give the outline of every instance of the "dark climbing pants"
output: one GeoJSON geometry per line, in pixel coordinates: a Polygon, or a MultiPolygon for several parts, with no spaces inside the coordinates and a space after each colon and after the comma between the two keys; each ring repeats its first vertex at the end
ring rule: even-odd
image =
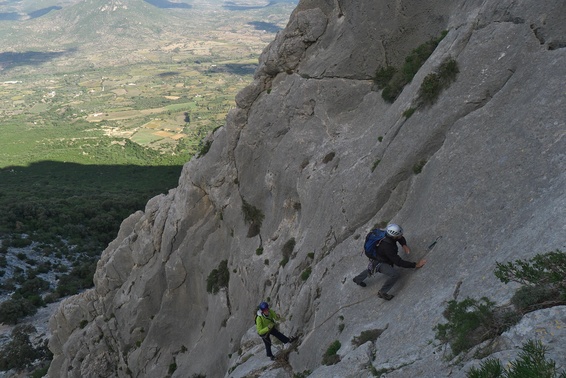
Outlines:
{"type": "Polygon", "coordinates": [[[363,271],[355,277],[354,277],[353,281],[357,284],[360,285],[367,277],[372,275],[371,271],[370,273],[370,268],[374,274],[376,272],[375,268],[382,264],[381,264],[375,260],[370,259],[369,261],[368,268],[363,271]]]}
{"type": "MultiPolygon", "coordinates": [[[[389,277],[388,278],[380,290],[381,292],[386,293],[390,290],[400,277],[400,273],[399,270],[390,265],[386,263],[382,263],[378,266],[377,271],[389,277]]],[[[366,269],[352,279],[355,283],[359,284],[365,280],[370,274],[368,269],[366,269]]]]}
{"type": "Polygon", "coordinates": [[[380,290],[381,292],[386,293],[391,289],[401,276],[399,270],[388,264],[384,263],[379,266],[378,271],[384,275],[388,276],[388,278],[380,290]]]}
{"type": "Polygon", "coordinates": [[[368,277],[369,273],[368,269],[365,269],[353,279],[354,282],[359,285],[368,277]]]}
{"type": "Polygon", "coordinates": [[[278,339],[285,344],[290,342],[289,338],[287,337],[276,329],[277,328],[272,328],[270,332],[265,335],[261,336],[266,348],[266,352],[268,357],[273,357],[272,351],[271,348],[272,343],[271,342],[270,335],[274,336],[278,339]]]}

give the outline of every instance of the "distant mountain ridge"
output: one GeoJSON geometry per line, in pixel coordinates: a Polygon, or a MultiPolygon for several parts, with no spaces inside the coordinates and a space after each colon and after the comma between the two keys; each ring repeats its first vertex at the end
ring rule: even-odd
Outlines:
{"type": "MultiPolygon", "coordinates": [[[[3,43],[0,47],[0,52],[52,51],[66,51],[74,48],[83,52],[93,53],[103,60],[106,52],[113,51],[129,63],[145,61],[144,57],[138,54],[128,55],[125,51],[161,49],[171,42],[185,44],[193,40],[213,40],[230,41],[231,36],[224,38],[223,33],[238,33],[239,44],[246,43],[241,37],[241,30],[255,30],[254,25],[247,22],[280,21],[282,16],[288,17],[289,6],[254,7],[239,11],[229,10],[223,7],[224,2],[220,0],[210,1],[196,1],[192,4],[163,0],[86,0],[67,3],[58,10],[52,10],[38,18],[15,21],[0,21],[0,33],[3,37],[3,43]]],[[[29,13],[40,12],[25,1],[17,7],[0,6],[0,13],[13,20],[24,17],[29,13]]],[[[251,1],[248,5],[253,6],[258,1],[251,1]]]]}
{"type": "Polygon", "coordinates": [[[157,40],[164,26],[172,23],[165,11],[150,4],[143,0],[88,0],[55,12],[50,20],[46,20],[46,23],[53,25],[54,32],[61,43],[67,43],[74,42],[83,44],[114,43],[118,41],[128,42],[132,39],[136,41],[145,40],[157,40]]]}
{"type": "MultiPolygon", "coordinates": [[[[180,25],[182,20],[169,9],[159,8],[143,0],[86,0],[48,12],[40,17],[26,20],[0,22],[0,33],[4,38],[2,51],[57,50],[63,50],[75,47],[85,50],[103,51],[115,47],[122,48],[135,47],[141,44],[150,45],[160,41],[163,32],[173,32],[176,26],[180,25]]],[[[25,17],[25,13],[18,13],[20,18],[25,17]]]]}

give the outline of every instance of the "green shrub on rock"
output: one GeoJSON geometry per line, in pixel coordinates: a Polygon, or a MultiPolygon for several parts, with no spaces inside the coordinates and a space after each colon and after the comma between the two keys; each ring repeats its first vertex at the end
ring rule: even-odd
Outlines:
{"type": "Polygon", "coordinates": [[[222,260],[219,264],[218,268],[212,270],[207,279],[207,292],[214,294],[218,293],[221,288],[227,288],[229,281],[229,271],[227,265],[227,260],[222,260]]]}
{"type": "Polygon", "coordinates": [[[507,371],[502,365],[500,361],[495,359],[491,358],[482,363],[478,369],[474,367],[469,370],[466,376],[468,378],[529,378],[533,377],[542,378],[566,378],[566,370],[559,375],[554,361],[545,359],[546,348],[538,341],[529,340],[521,347],[522,351],[519,355],[517,360],[511,362],[507,371]]]}
{"type": "Polygon", "coordinates": [[[437,100],[441,92],[451,84],[456,78],[459,71],[457,63],[454,59],[448,57],[440,66],[436,72],[431,73],[425,77],[418,92],[419,96],[420,105],[431,105],[437,100]]]}
{"type": "Polygon", "coordinates": [[[335,340],[328,348],[323,356],[322,363],[324,365],[333,365],[339,362],[340,361],[340,357],[337,353],[341,346],[341,343],[337,340],[335,340]]]}
{"type": "Polygon", "coordinates": [[[502,283],[516,282],[524,286],[517,290],[512,299],[512,303],[516,306],[519,311],[523,313],[562,304],[566,304],[566,254],[558,249],[544,254],[538,254],[528,261],[518,260],[514,262],[500,263],[496,263],[495,275],[502,283]]]}
{"type": "Polygon", "coordinates": [[[369,341],[374,341],[385,331],[382,329],[374,329],[370,330],[362,331],[360,335],[355,337],[352,341],[353,346],[360,346],[369,341]]]}
{"type": "Polygon", "coordinates": [[[247,201],[243,200],[242,206],[242,210],[244,215],[244,220],[249,226],[247,237],[252,237],[257,236],[260,232],[261,225],[265,217],[263,213],[256,207],[248,203],[247,201]]]}
{"type": "Polygon", "coordinates": [[[500,313],[496,311],[495,303],[484,297],[483,297],[479,300],[467,298],[460,302],[454,300],[450,301],[443,314],[448,321],[446,324],[440,324],[435,327],[437,339],[450,344],[452,351],[455,355],[468,350],[484,341],[491,339],[499,335],[506,330],[513,324],[517,322],[517,317],[512,312],[508,311],[500,313]]]}

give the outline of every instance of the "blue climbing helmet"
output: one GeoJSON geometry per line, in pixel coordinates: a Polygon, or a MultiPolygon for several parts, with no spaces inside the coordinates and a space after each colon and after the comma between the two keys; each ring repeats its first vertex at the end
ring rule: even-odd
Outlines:
{"type": "Polygon", "coordinates": [[[263,301],[259,305],[259,309],[263,311],[264,310],[269,308],[269,307],[268,303],[263,301]]]}

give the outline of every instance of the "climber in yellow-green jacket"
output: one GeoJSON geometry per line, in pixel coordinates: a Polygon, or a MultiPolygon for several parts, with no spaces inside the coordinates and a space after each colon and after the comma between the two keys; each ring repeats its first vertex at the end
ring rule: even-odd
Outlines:
{"type": "Polygon", "coordinates": [[[281,320],[280,316],[270,309],[267,302],[261,302],[258,309],[256,319],[256,328],[258,333],[261,337],[265,345],[267,357],[273,360],[275,359],[271,350],[271,342],[270,335],[273,335],[283,343],[291,343],[297,338],[293,337],[287,337],[276,329],[277,321],[281,320]]]}

